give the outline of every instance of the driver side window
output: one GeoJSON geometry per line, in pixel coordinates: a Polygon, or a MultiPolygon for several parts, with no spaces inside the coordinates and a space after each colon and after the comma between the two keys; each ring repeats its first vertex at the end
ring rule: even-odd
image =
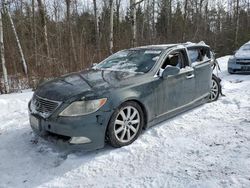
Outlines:
{"type": "Polygon", "coordinates": [[[167,66],[175,66],[179,68],[180,68],[180,69],[185,67],[184,56],[182,51],[180,50],[176,50],[178,51],[175,51],[168,55],[161,67],[158,74],[160,77],[162,74],[162,73],[167,66]]]}

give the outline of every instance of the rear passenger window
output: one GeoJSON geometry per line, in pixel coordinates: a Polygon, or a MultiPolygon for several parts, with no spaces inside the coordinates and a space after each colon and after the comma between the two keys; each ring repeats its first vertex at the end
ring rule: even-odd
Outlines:
{"type": "Polygon", "coordinates": [[[203,57],[203,61],[206,60],[212,59],[211,58],[211,54],[209,49],[208,48],[204,48],[202,49],[203,55],[202,53],[203,57]]]}
{"type": "Polygon", "coordinates": [[[211,56],[209,48],[194,48],[192,49],[188,49],[188,53],[191,61],[192,63],[196,62],[200,62],[205,61],[211,59],[211,56]]]}
{"type": "Polygon", "coordinates": [[[198,50],[194,49],[190,49],[192,50],[188,50],[188,52],[190,59],[192,63],[196,61],[197,61],[197,60],[199,56],[198,50]]]}

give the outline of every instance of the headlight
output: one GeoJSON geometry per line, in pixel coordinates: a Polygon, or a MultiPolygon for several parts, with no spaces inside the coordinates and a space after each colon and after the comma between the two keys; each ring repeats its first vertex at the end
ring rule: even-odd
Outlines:
{"type": "Polygon", "coordinates": [[[235,57],[230,57],[229,60],[230,63],[234,63],[236,61],[235,57]]]}
{"type": "Polygon", "coordinates": [[[106,98],[102,98],[102,99],[93,100],[83,101],[76,101],[72,103],[58,115],[62,116],[77,116],[86,115],[95,112],[99,109],[105,104],[107,100],[106,98]]]}

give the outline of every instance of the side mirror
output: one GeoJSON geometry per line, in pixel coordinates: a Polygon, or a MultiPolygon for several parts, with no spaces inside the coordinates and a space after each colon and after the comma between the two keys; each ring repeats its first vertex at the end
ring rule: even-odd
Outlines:
{"type": "Polygon", "coordinates": [[[176,75],[180,72],[180,68],[173,66],[168,65],[164,70],[162,74],[162,77],[165,78],[171,75],[176,75]]]}

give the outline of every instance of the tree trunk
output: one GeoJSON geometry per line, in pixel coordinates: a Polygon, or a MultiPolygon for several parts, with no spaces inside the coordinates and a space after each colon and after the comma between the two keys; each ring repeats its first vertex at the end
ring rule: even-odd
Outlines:
{"type": "Polygon", "coordinates": [[[69,51],[72,51],[73,56],[74,66],[71,67],[71,68],[73,71],[76,66],[77,62],[77,58],[75,46],[75,41],[74,41],[72,29],[71,24],[71,19],[70,12],[71,0],[65,0],[66,2],[66,11],[67,23],[68,31],[68,35],[69,45],[70,43],[69,48],[70,48],[69,51]]]}
{"type": "Polygon", "coordinates": [[[97,7],[96,0],[93,0],[94,8],[95,24],[95,34],[96,46],[98,57],[99,59],[100,57],[100,38],[99,29],[99,25],[97,11],[97,7]]]}
{"type": "Polygon", "coordinates": [[[116,31],[117,39],[119,42],[120,40],[120,12],[121,0],[116,0],[116,27],[117,33],[116,31]]]}
{"type": "Polygon", "coordinates": [[[1,61],[3,72],[3,76],[4,82],[5,92],[8,93],[9,93],[9,89],[8,78],[7,70],[5,64],[4,48],[3,33],[2,15],[2,10],[0,10],[0,53],[1,61]]]}
{"type": "Polygon", "coordinates": [[[56,63],[60,62],[61,66],[59,68],[59,73],[65,73],[66,68],[65,67],[65,61],[63,61],[62,54],[63,49],[62,46],[62,33],[61,35],[62,30],[60,29],[59,22],[60,16],[59,16],[61,12],[59,7],[60,3],[58,0],[54,0],[53,3],[54,12],[55,22],[56,41],[56,49],[54,53],[57,55],[56,61],[58,62],[56,63]]]}
{"type": "MultiPolygon", "coordinates": [[[[173,26],[172,21],[172,0],[169,0],[169,4],[168,7],[169,5],[168,18],[168,29],[169,27],[168,31],[169,33],[167,34],[171,37],[168,37],[171,39],[173,35],[172,30],[172,24],[173,26]]],[[[172,40],[171,42],[173,42],[172,40]]]]}
{"type": "Polygon", "coordinates": [[[208,24],[209,24],[208,19],[208,2],[207,0],[205,7],[204,23],[204,31],[203,35],[208,36],[208,27],[209,29],[208,24]]]}
{"type": "MultiPolygon", "coordinates": [[[[145,28],[145,24],[148,20],[147,17],[148,13],[147,15],[148,12],[149,0],[148,0],[144,2],[144,6],[143,10],[144,8],[143,20],[141,32],[140,38],[140,42],[142,42],[144,44],[143,38],[144,40],[145,30],[144,32],[145,28]]],[[[148,23],[147,25],[149,25],[148,23]]]]}
{"type": "Polygon", "coordinates": [[[250,18],[249,20],[250,16],[250,0],[248,0],[247,5],[247,19],[248,17],[247,26],[248,31],[250,28],[250,18]]]}
{"type": "Polygon", "coordinates": [[[46,18],[44,6],[42,2],[42,0],[37,0],[38,4],[39,12],[40,13],[41,25],[43,29],[43,39],[44,53],[45,53],[48,58],[50,54],[49,51],[48,36],[47,30],[46,19],[46,18]]]}
{"type": "Polygon", "coordinates": [[[132,36],[132,47],[135,47],[137,44],[136,36],[137,32],[136,23],[136,5],[135,0],[130,0],[130,4],[131,16],[131,20],[132,36]]]}
{"type": "Polygon", "coordinates": [[[153,8],[152,13],[152,38],[154,42],[154,40],[156,35],[155,34],[155,0],[152,0],[152,10],[153,8]]]}
{"type": "Polygon", "coordinates": [[[26,75],[27,75],[28,69],[27,71],[27,66],[24,56],[22,48],[20,42],[19,38],[17,34],[15,26],[9,11],[7,8],[5,9],[9,18],[13,32],[14,33],[18,48],[21,58],[23,67],[23,69],[26,75]]]}
{"type": "Polygon", "coordinates": [[[114,7],[114,1],[112,0],[110,0],[110,31],[109,42],[110,46],[109,44],[109,51],[111,55],[113,52],[113,21],[114,7]]]}
{"type": "Polygon", "coordinates": [[[238,40],[239,26],[239,0],[237,0],[236,3],[236,22],[235,33],[235,37],[234,44],[235,50],[238,46],[238,40]]]}
{"type": "Polygon", "coordinates": [[[183,19],[184,21],[183,26],[182,37],[182,41],[185,41],[186,39],[186,26],[187,18],[187,14],[188,0],[185,0],[184,7],[184,12],[183,19]]]}
{"type": "Polygon", "coordinates": [[[32,26],[33,30],[32,28],[33,33],[32,31],[33,41],[34,46],[35,60],[35,65],[37,65],[37,31],[36,27],[35,12],[35,0],[32,0],[32,26]]]}

